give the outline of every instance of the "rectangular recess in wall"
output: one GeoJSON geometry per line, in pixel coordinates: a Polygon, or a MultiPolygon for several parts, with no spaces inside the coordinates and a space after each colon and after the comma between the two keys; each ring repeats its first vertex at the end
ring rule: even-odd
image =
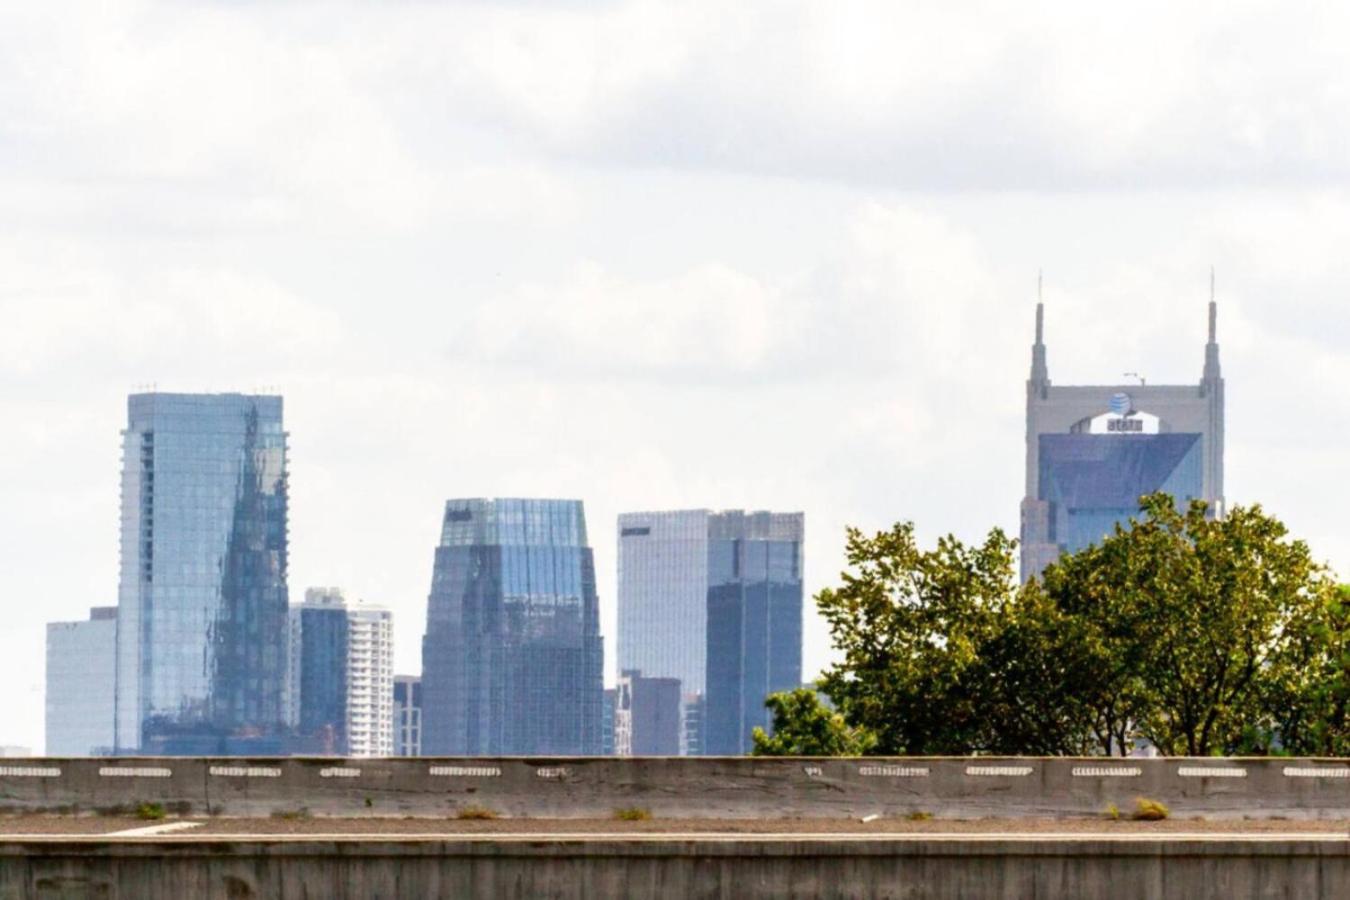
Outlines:
{"type": "Polygon", "coordinates": [[[1072,777],[1138,777],[1142,775],[1142,769],[1134,767],[1111,767],[1077,766],[1072,769],[1072,777]]]}
{"type": "Polygon", "coordinates": [[[964,770],[967,776],[1021,777],[1029,775],[1033,772],[1033,767],[1029,766],[969,766],[964,770]]]}
{"type": "Polygon", "coordinates": [[[211,766],[209,770],[209,775],[217,777],[243,777],[247,778],[260,777],[279,777],[283,774],[280,768],[270,767],[245,767],[211,766]]]}
{"type": "Polygon", "coordinates": [[[1285,767],[1282,774],[1287,777],[1322,778],[1350,778],[1350,767],[1285,767]]]}
{"type": "Polygon", "coordinates": [[[926,767],[912,767],[889,765],[870,765],[858,767],[858,774],[863,777],[928,777],[931,771],[926,767]]]}
{"type": "Polygon", "coordinates": [[[1180,766],[1176,773],[1181,777],[1194,777],[1211,778],[1216,777],[1243,778],[1247,777],[1247,769],[1226,767],[1180,766]]]}
{"type": "Polygon", "coordinates": [[[0,767],[0,777],[34,777],[45,778],[58,777],[62,774],[60,768],[34,767],[0,767]]]}
{"type": "Polygon", "coordinates": [[[500,767],[490,766],[431,766],[428,771],[429,775],[443,777],[500,777],[502,773],[500,767]]]}
{"type": "Polygon", "coordinates": [[[166,778],[172,776],[172,770],[168,768],[154,767],[103,767],[98,770],[99,777],[135,777],[166,778]]]}

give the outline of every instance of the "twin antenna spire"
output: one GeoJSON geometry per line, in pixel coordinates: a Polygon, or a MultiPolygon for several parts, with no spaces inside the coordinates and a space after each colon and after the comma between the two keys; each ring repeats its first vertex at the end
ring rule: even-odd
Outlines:
{"type": "MultiPolygon", "coordinates": [[[[1031,381],[1043,387],[1048,386],[1049,382],[1044,335],[1043,270],[1038,270],[1037,283],[1037,300],[1031,381]]],[[[1208,336],[1204,372],[1204,381],[1220,379],[1219,352],[1217,341],[1217,313],[1215,268],[1211,264],[1210,277],[1210,296],[1208,310],[1208,336]]]]}

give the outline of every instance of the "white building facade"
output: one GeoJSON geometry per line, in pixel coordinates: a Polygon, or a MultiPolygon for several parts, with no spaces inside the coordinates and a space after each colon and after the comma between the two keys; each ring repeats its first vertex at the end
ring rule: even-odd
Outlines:
{"type": "Polygon", "coordinates": [[[115,740],[116,607],[96,607],[87,621],[48,623],[47,628],[45,726],[46,732],[46,754],[50,756],[78,756],[111,754],[115,740]]]}

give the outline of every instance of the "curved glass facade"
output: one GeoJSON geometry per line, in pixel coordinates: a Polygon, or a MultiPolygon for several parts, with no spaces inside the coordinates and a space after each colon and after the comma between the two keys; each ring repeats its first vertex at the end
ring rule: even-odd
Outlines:
{"type": "Polygon", "coordinates": [[[569,500],[471,499],[447,501],[434,569],[423,648],[423,753],[430,755],[570,755],[599,753],[603,682],[602,653],[593,557],[587,542],[582,502],[569,500]]]}

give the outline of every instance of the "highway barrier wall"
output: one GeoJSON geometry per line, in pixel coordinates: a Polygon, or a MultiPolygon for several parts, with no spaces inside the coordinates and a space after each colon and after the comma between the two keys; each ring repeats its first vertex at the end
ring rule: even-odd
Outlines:
{"type": "Polygon", "coordinates": [[[978,900],[982,898],[1177,898],[1191,900],[1243,897],[1321,898],[1350,896],[1350,840],[1189,838],[1163,836],[1132,840],[1024,838],[792,839],[550,839],[541,835],[519,841],[335,839],[273,840],[52,839],[0,840],[0,898],[95,897],[105,900],[249,900],[253,898],[596,898],[886,898],[920,900],[978,900]]]}
{"type": "Polygon", "coordinates": [[[144,803],[160,803],[168,812],[185,815],[454,816],[473,806],[505,816],[609,818],[619,809],[643,809],[661,818],[788,818],[930,815],[939,818],[1097,816],[1113,804],[1127,815],[1139,797],[1165,802],[1174,817],[1257,818],[1350,818],[1350,760],[1255,758],[1147,759],[1077,758],[463,758],[336,759],[332,758],[164,758],[45,758],[0,760],[0,813],[129,813],[144,803]]]}

